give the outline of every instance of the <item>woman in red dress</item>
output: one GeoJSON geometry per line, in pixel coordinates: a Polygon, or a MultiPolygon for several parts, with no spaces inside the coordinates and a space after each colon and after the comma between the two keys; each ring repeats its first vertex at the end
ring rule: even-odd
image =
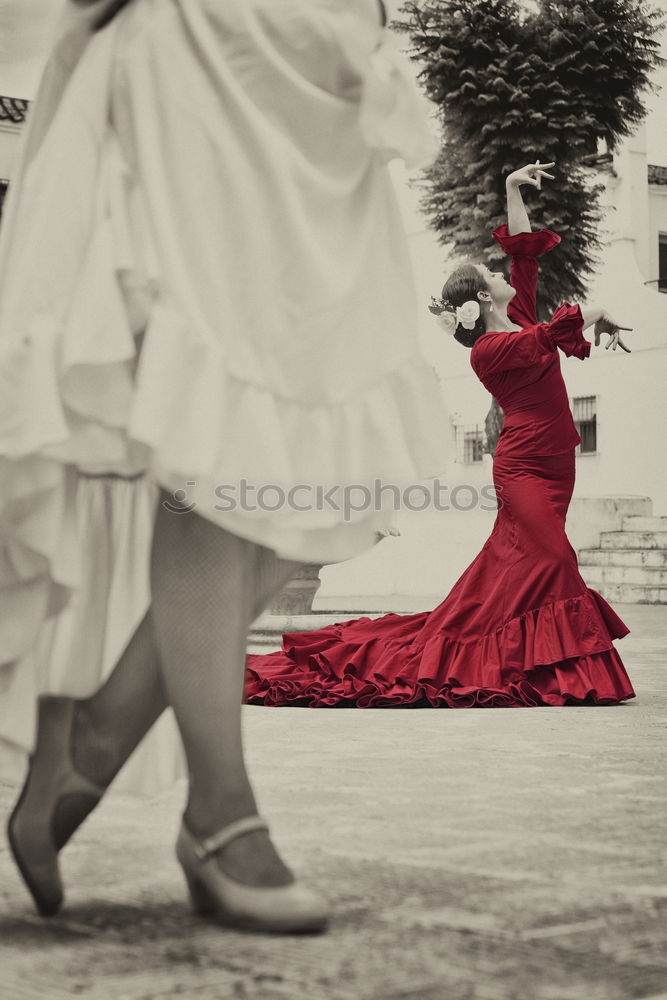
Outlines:
{"type": "Polygon", "coordinates": [[[605,600],[585,584],[565,531],[565,519],[575,482],[575,447],[580,441],[570,410],[557,352],[586,359],[592,347],[581,332],[592,325],[596,347],[603,332],[611,334],[607,347],[627,349],[619,337],[620,326],[603,310],[562,303],[548,324],[536,321],[537,257],[555,247],[561,239],[549,229],[532,232],[520,191],[521,184],[540,186],[542,177],[553,177],[537,161],[507,177],[508,224],[495,229],[492,236],[511,257],[510,284],[483,265],[461,265],[446,282],[440,308],[459,342],[471,349],[471,368],[504,410],[504,422],[493,460],[493,478],[500,505],[493,530],[481,551],[440,605],[430,612],[356,619],[311,632],[284,634],[281,651],[247,657],[245,700],[254,704],[367,707],[420,706],[446,707],[566,705],[571,703],[612,704],[634,697],[634,690],[612,641],[630,632],[605,600]]]}

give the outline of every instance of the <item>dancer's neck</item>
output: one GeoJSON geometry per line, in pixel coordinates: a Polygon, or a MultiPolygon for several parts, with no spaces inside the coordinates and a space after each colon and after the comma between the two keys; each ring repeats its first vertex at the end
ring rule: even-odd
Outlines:
{"type": "Polygon", "coordinates": [[[485,314],[485,318],[486,332],[513,332],[521,329],[509,319],[506,308],[500,308],[496,306],[492,306],[485,314]]]}

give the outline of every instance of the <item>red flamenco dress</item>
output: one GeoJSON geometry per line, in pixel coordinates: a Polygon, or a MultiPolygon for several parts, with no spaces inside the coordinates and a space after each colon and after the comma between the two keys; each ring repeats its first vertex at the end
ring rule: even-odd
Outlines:
{"type": "Polygon", "coordinates": [[[476,341],[471,353],[471,366],[506,414],[493,461],[493,478],[500,504],[493,530],[482,549],[441,604],[430,612],[355,619],[308,632],[284,634],[281,651],[247,657],[245,701],[251,704],[377,707],[561,706],[572,703],[612,704],[634,697],[634,691],[613,642],[630,631],[603,598],[585,584],[565,531],[565,520],[575,481],[575,447],[580,440],[570,411],[557,348],[582,360],[589,356],[590,344],[584,337],[580,307],[562,303],[549,323],[537,323],[535,308],[538,257],[561,241],[549,229],[510,236],[504,224],[492,234],[512,259],[510,280],[517,293],[507,309],[510,320],[523,328],[516,332],[488,332],[476,341]]]}

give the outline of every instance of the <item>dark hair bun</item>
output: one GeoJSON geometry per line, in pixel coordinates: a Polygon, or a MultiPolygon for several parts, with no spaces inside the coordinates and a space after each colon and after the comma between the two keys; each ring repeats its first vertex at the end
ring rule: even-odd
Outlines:
{"type": "MultiPolygon", "coordinates": [[[[478,301],[478,292],[483,291],[488,291],[488,287],[482,274],[474,264],[463,264],[456,268],[449,277],[443,286],[442,295],[443,300],[448,300],[454,307],[458,307],[470,300],[478,301]]],[[[461,323],[457,324],[454,334],[454,338],[465,347],[472,348],[477,339],[487,331],[481,312],[473,329],[466,329],[461,323]]]]}
{"type": "Polygon", "coordinates": [[[481,313],[473,329],[467,329],[460,323],[457,324],[454,337],[462,345],[471,349],[478,338],[486,332],[486,327],[481,313]]]}

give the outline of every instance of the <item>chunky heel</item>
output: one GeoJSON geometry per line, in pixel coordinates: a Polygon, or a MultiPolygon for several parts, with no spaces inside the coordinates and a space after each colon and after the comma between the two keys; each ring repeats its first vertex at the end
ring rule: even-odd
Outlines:
{"type": "Polygon", "coordinates": [[[322,931],[329,921],[329,907],[324,899],[298,882],[276,887],[248,886],[225,874],[216,863],[215,856],[236,838],[256,830],[268,830],[266,822],[257,815],[234,822],[213,836],[202,840],[194,839],[183,822],[178,838],[176,849],[177,857],[183,869],[194,911],[200,915],[214,917],[218,922],[237,929],[277,933],[310,933],[322,931]]]}
{"type": "Polygon", "coordinates": [[[216,901],[210,895],[203,884],[195,877],[195,876],[184,870],[184,874],[190,896],[193,912],[201,916],[212,916],[216,911],[216,901]]]}

